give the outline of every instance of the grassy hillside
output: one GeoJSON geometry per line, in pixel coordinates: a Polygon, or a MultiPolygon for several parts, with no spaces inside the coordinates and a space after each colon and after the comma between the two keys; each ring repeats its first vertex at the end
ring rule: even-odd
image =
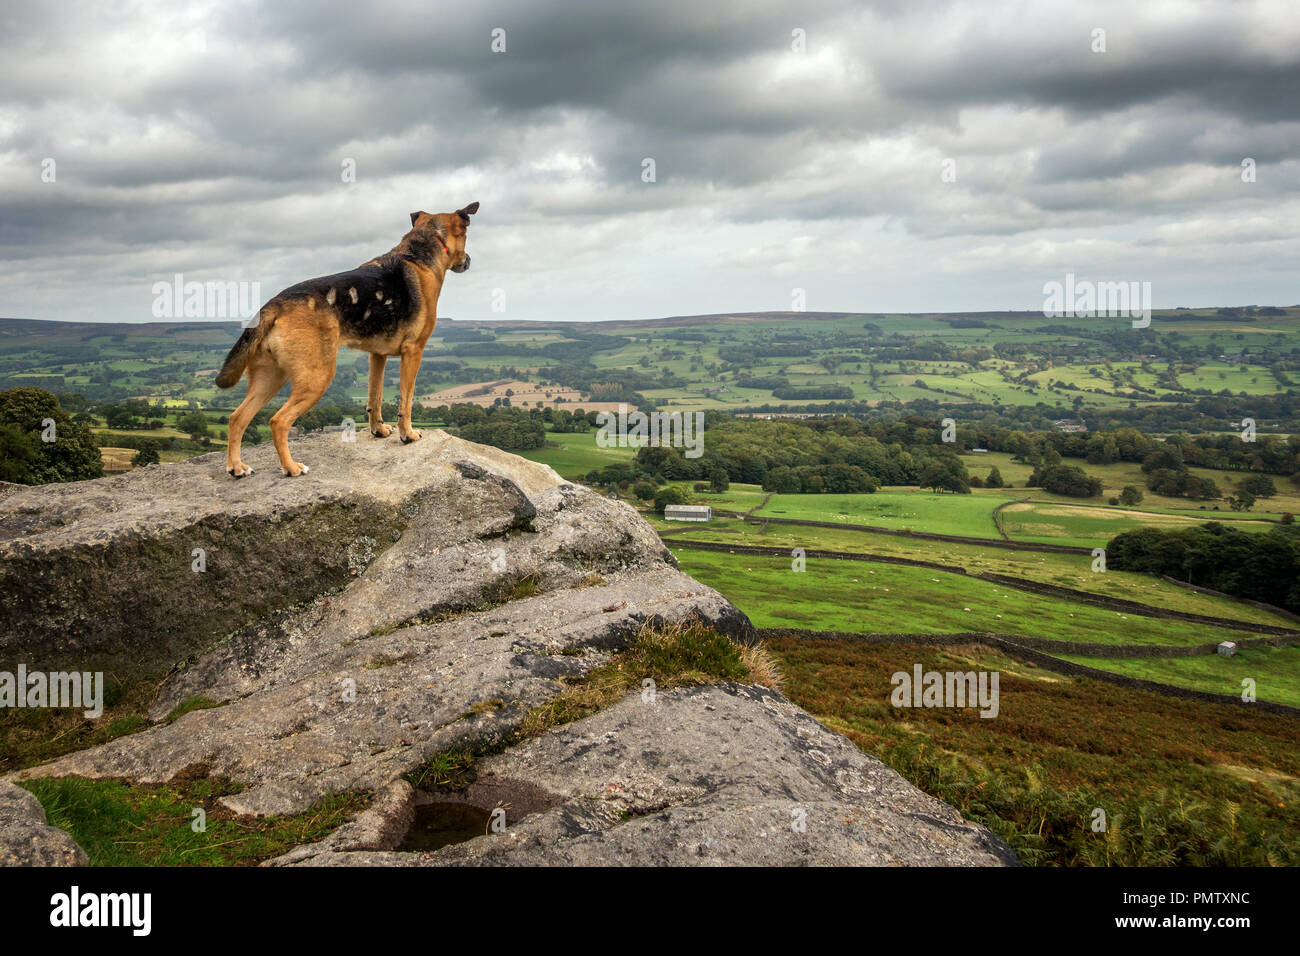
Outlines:
{"type": "MultiPolygon", "coordinates": [[[[725,594],[760,627],[786,627],[857,632],[934,633],[989,631],[1041,638],[1107,644],[1180,645],[1214,643],[1224,639],[1224,631],[1207,626],[1127,614],[1055,597],[1042,596],[971,577],[912,567],[808,558],[806,572],[794,572],[791,559],[697,551],[673,549],[683,571],[725,594]]],[[[1233,632],[1236,638],[1255,636],[1249,631],[1233,632]]]]}
{"type": "Polygon", "coordinates": [[[767,645],[782,664],[786,678],[783,689],[791,699],[913,782],[1001,835],[1029,865],[1294,865],[1300,861],[1300,753],[1295,746],[1295,718],[1170,698],[1046,672],[979,646],[940,648],[911,645],[868,645],[846,641],[771,640],[767,645]],[[920,663],[925,671],[998,670],[1001,706],[997,718],[983,719],[973,710],[892,707],[890,675],[920,663]],[[1097,809],[1105,812],[1106,832],[1094,832],[1097,809]]]}
{"type": "Polygon", "coordinates": [[[690,540],[774,547],[789,551],[797,547],[879,555],[935,562],[964,568],[971,574],[990,572],[1191,613],[1278,626],[1296,626],[1289,619],[1241,602],[1194,592],[1150,575],[1110,570],[1103,573],[1092,571],[1092,556],[1019,551],[990,547],[975,543],[956,543],[844,530],[771,525],[765,527],[733,520],[716,520],[706,525],[687,525],[655,519],[653,523],[671,546],[690,540]]]}

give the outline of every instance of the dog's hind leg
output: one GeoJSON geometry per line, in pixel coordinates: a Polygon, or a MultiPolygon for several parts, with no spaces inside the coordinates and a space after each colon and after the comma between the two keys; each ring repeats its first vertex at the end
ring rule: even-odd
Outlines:
{"type": "Polygon", "coordinates": [[[290,428],[298,417],[317,403],[325,393],[334,375],[337,356],[337,345],[289,374],[292,387],[290,397],[271,419],[271,431],[274,444],[285,475],[292,477],[309,472],[308,467],[292,459],[288,447],[288,435],[290,428]]]}
{"type": "Polygon", "coordinates": [[[244,400],[230,417],[228,425],[227,470],[233,477],[240,478],[252,474],[252,469],[241,461],[241,446],[243,434],[250,421],[282,387],[287,377],[268,355],[253,356],[248,365],[248,390],[244,400]]]}
{"type": "Polygon", "coordinates": [[[369,386],[367,408],[370,432],[377,438],[387,438],[391,433],[391,428],[382,421],[382,401],[384,372],[387,356],[380,354],[370,353],[369,386]]]}

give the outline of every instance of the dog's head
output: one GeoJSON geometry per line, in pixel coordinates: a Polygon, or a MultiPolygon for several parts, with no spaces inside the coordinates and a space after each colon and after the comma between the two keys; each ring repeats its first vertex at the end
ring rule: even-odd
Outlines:
{"type": "Polygon", "coordinates": [[[471,216],[477,213],[480,204],[476,201],[453,213],[435,214],[419,211],[411,213],[412,231],[433,235],[441,245],[445,247],[450,257],[450,270],[459,273],[466,271],[470,265],[470,257],[466,251],[467,232],[471,216]]]}

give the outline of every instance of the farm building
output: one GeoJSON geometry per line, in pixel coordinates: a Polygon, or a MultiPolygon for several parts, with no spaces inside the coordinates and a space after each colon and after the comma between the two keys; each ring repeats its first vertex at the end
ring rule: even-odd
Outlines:
{"type": "Polygon", "coordinates": [[[1223,656],[1235,656],[1237,649],[1237,643],[1229,641],[1224,641],[1218,644],[1217,653],[1223,656]]]}
{"type": "Polygon", "coordinates": [[[1082,421],[1070,419],[1057,420],[1053,424],[1058,430],[1064,432],[1087,432],[1086,424],[1082,421]]]}
{"type": "Polygon", "coordinates": [[[710,506],[688,505],[666,505],[664,512],[665,520],[694,521],[706,522],[711,520],[712,510],[710,506]]]}

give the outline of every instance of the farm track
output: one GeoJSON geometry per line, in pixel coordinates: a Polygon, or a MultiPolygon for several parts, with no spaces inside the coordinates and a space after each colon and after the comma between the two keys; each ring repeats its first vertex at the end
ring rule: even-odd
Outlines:
{"type": "MultiPolygon", "coordinates": [[[[933,646],[983,644],[1001,650],[1015,658],[1067,676],[1082,677],[1129,688],[1149,691],[1167,696],[1255,709],[1300,719],[1300,708],[1267,701],[1244,701],[1238,696],[1216,694],[1127,676],[1058,658],[1031,645],[1041,640],[1015,635],[984,632],[895,634],[824,631],[795,628],[759,628],[758,633],[761,639],[786,637],[807,640],[839,640],[881,644],[911,644],[933,646]]],[[[1060,642],[1049,642],[1058,653],[1083,653],[1068,648],[1094,646],[1060,642]]],[[[1158,656],[1193,656],[1213,652],[1195,648],[1181,648],[1179,653],[1158,656]]],[[[1263,639],[1244,643],[1282,646],[1295,640],[1263,639]]],[[[1108,656],[1140,656],[1112,654],[1108,656]]],[[[1215,645],[1203,645],[1212,649],[1215,645]]]]}
{"type": "MultiPolygon", "coordinates": [[[[1224,629],[1238,630],[1281,637],[1300,637],[1300,630],[1278,626],[1203,615],[1144,604],[1137,602],[989,572],[971,574],[963,567],[935,562],[884,555],[805,549],[804,557],[902,565],[956,574],[1043,596],[1062,598],[1112,611],[1146,617],[1179,621],[1224,629]]],[[[791,556],[790,549],[773,547],[673,539],[673,546],[693,550],[787,558],[791,556]]]]}

